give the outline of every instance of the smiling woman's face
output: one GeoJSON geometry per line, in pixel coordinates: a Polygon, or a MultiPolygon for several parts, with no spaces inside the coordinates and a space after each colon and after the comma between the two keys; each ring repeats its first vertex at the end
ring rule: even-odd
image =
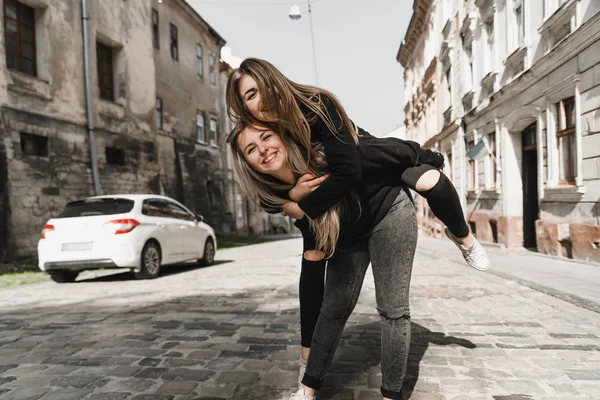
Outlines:
{"type": "Polygon", "coordinates": [[[287,154],[286,148],[279,135],[263,127],[257,126],[248,126],[242,131],[238,137],[238,146],[244,157],[250,166],[255,170],[262,173],[270,175],[281,173],[286,166],[287,154]]]}
{"type": "Polygon", "coordinates": [[[266,122],[270,121],[269,115],[262,110],[261,97],[256,81],[250,75],[245,75],[240,79],[238,88],[239,90],[239,94],[248,110],[257,120],[266,122]]]}

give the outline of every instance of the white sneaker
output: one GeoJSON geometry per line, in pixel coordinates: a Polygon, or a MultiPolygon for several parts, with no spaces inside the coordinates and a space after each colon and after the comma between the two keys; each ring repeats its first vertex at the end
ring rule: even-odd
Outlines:
{"type": "Polygon", "coordinates": [[[304,393],[304,388],[300,387],[297,392],[293,393],[289,399],[290,400],[314,400],[317,398],[314,396],[308,395],[304,393]]]}
{"type": "Polygon", "coordinates": [[[305,361],[301,356],[298,362],[299,364],[298,387],[300,388],[302,386],[301,382],[306,371],[307,365],[307,361],[305,361]]]}
{"type": "Polygon", "coordinates": [[[469,265],[478,270],[483,271],[488,269],[490,265],[490,261],[486,251],[483,247],[477,240],[474,236],[473,239],[473,244],[470,248],[466,248],[456,241],[453,234],[445,227],[444,231],[446,235],[461,251],[465,260],[469,265]]]}

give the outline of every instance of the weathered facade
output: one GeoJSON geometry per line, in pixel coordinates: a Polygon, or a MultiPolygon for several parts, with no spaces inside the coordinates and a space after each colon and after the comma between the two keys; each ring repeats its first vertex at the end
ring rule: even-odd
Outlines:
{"type": "Polygon", "coordinates": [[[226,43],[184,0],[169,1],[169,6],[153,2],[153,28],[159,30],[153,52],[156,69],[156,126],[161,167],[161,185],[165,194],[181,201],[192,210],[203,215],[206,222],[213,226],[217,232],[232,232],[233,219],[228,212],[223,183],[224,179],[221,154],[222,138],[226,133],[221,131],[223,115],[220,108],[221,91],[220,68],[219,64],[221,47],[226,43]]]}
{"type": "MultiPolygon", "coordinates": [[[[438,65],[436,75],[441,95],[437,114],[438,128],[430,132],[424,143],[446,154],[452,179],[462,195],[471,229],[482,240],[512,246],[536,247],[540,252],[588,260],[600,261],[600,134],[600,3],[592,0],[484,0],[454,1],[415,1],[415,3],[430,3],[425,12],[431,20],[440,22],[431,26],[436,42],[438,65]],[[486,139],[492,153],[479,160],[466,158],[466,152],[481,139],[486,139]]],[[[415,83],[406,85],[406,98],[409,103],[415,100],[410,87],[421,84],[425,77],[415,67],[414,55],[418,54],[420,43],[407,41],[401,48],[398,59],[408,72],[416,75],[415,83]]],[[[419,122],[407,112],[407,126],[419,122]]],[[[406,37],[417,35],[412,24],[406,37]]]]}
{"type": "Polygon", "coordinates": [[[46,220],[61,210],[68,201],[96,194],[91,158],[89,127],[95,127],[93,147],[97,155],[99,193],[162,193],[181,200],[194,211],[205,215],[207,221],[219,232],[230,230],[231,222],[226,213],[220,181],[221,161],[218,148],[210,142],[198,144],[196,116],[200,110],[206,113],[205,130],[211,129],[211,119],[219,120],[219,82],[211,83],[209,79],[209,55],[214,55],[217,78],[219,53],[224,40],[182,0],[160,4],[155,1],[127,1],[115,0],[89,1],[89,33],[91,120],[86,113],[82,3],[62,0],[5,0],[0,10],[0,30],[4,37],[0,44],[0,258],[7,260],[35,255],[40,230],[46,220]],[[199,77],[196,72],[196,43],[204,45],[206,77],[199,77]],[[178,26],[178,61],[172,59],[170,24],[178,26]],[[162,109],[158,110],[156,98],[162,98],[162,109]],[[157,32],[154,24],[156,12],[159,16],[157,32]],[[163,123],[159,128],[159,112],[163,123]]]}

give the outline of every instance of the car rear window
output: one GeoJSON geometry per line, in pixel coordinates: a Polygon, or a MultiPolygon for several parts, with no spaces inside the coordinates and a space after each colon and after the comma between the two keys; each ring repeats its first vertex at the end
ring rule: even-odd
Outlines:
{"type": "Polygon", "coordinates": [[[54,218],[65,218],[89,216],[110,215],[130,212],[133,208],[134,204],[134,200],[119,198],[102,198],[100,199],[91,199],[76,201],[67,204],[65,209],[57,216],[54,218]]]}

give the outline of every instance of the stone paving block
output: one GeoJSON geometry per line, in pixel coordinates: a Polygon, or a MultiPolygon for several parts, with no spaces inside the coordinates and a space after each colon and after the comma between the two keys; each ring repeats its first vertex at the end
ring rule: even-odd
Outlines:
{"type": "Polygon", "coordinates": [[[124,377],[131,377],[138,373],[141,369],[141,367],[127,366],[120,366],[115,368],[115,369],[108,373],[109,376],[124,377]]]}
{"type": "Polygon", "coordinates": [[[138,378],[152,379],[156,379],[160,377],[170,369],[166,368],[144,368],[135,375],[138,378]]]}
{"type": "Polygon", "coordinates": [[[203,382],[207,380],[214,375],[215,375],[215,371],[205,370],[196,370],[181,368],[177,368],[169,371],[162,376],[162,380],[175,381],[190,381],[203,382]]]}
{"type": "Polygon", "coordinates": [[[90,390],[74,388],[61,388],[54,391],[48,393],[41,398],[41,400],[78,400],[82,399],[90,393],[90,390]]]}
{"type": "Polygon", "coordinates": [[[572,381],[573,380],[584,380],[599,381],[600,379],[600,371],[596,370],[595,371],[591,370],[567,370],[566,373],[572,381]]]}
{"type": "Polygon", "coordinates": [[[172,382],[167,382],[162,385],[158,388],[157,393],[162,394],[187,395],[192,392],[198,385],[198,384],[194,382],[174,381],[170,381],[172,382]]]}
{"type": "Polygon", "coordinates": [[[122,392],[108,392],[104,393],[98,393],[90,395],[86,400],[124,400],[130,396],[130,393],[122,392]]]}
{"type": "Polygon", "coordinates": [[[52,386],[67,387],[83,388],[98,387],[104,386],[106,382],[101,376],[85,375],[71,375],[67,376],[61,377],[55,379],[51,382],[52,386]]]}
{"type": "Polygon", "coordinates": [[[249,360],[244,362],[243,362],[242,366],[244,370],[253,371],[261,371],[266,372],[273,368],[275,364],[273,362],[265,360],[249,360]]]}
{"type": "Polygon", "coordinates": [[[255,382],[258,378],[259,374],[255,372],[235,371],[225,371],[220,374],[217,380],[219,382],[228,383],[236,385],[245,384],[250,384],[255,382]]]}
{"type": "Polygon", "coordinates": [[[243,361],[239,360],[229,359],[224,359],[218,358],[220,359],[214,359],[207,363],[205,367],[210,370],[217,371],[222,371],[233,370],[243,361]]]}
{"type": "Polygon", "coordinates": [[[242,352],[246,351],[248,349],[249,345],[245,344],[233,343],[217,343],[217,344],[212,345],[211,350],[223,351],[242,352]]]}
{"type": "Polygon", "coordinates": [[[189,359],[196,359],[208,361],[213,359],[219,355],[219,351],[207,350],[198,350],[190,353],[187,357],[189,359]]]}
{"type": "Polygon", "coordinates": [[[12,387],[22,387],[43,386],[52,386],[50,385],[56,378],[52,376],[27,376],[25,377],[20,377],[13,381],[8,384],[12,387]]]}
{"type": "Polygon", "coordinates": [[[203,360],[189,359],[174,358],[164,359],[162,365],[163,367],[174,368],[186,367],[199,366],[203,366],[207,363],[203,360]]]}
{"type": "MultiPolygon", "coordinates": [[[[272,353],[269,356],[270,359],[274,361],[291,361],[298,360],[300,355],[299,353],[299,349],[296,350],[298,351],[280,351],[272,353]]],[[[259,353],[251,353],[254,354],[261,354],[259,353]]]]}
{"type": "Polygon", "coordinates": [[[14,381],[18,378],[14,376],[7,376],[5,377],[0,377],[0,386],[14,381]]]}
{"type": "Polygon", "coordinates": [[[126,366],[133,365],[139,362],[141,358],[137,357],[110,357],[104,362],[100,365],[110,366],[117,365],[122,365],[126,366]]]}
{"type": "Polygon", "coordinates": [[[167,350],[157,349],[141,349],[137,348],[139,349],[134,349],[127,352],[128,355],[132,355],[137,356],[153,358],[151,357],[157,357],[165,353],[166,351],[167,350]]]}
{"type": "MultiPolygon", "coordinates": [[[[260,379],[260,385],[289,387],[292,388],[297,385],[298,375],[298,370],[293,372],[272,372],[263,375],[260,379]]],[[[244,382],[247,383],[252,383],[250,382],[244,382]]],[[[221,380],[221,377],[218,379],[221,380]]]]}
{"type": "Polygon", "coordinates": [[[48,366],[44,365],[22,365],[18,367],[10,370],[10,375],[17,377],[25,377],[35,375],[42,374],[44,370],[48,369],[48,366]]]}
{"type": "MultiPolygon", "coordinates": [[[[141,360],[139,360],[138,365],[145,367],[154,367],[158,366],[161,362],[162,360],[158,358],[145,358],[141,360]]],[[[130,365],[132,364],[128,364],[126,365],[130,365]]]]}
{"type": "Polygon", "coordinates": [[[505,392],[520,393],[531,395],[543,395],[548,394],[539,384],[533,381],[517,380],[504,380],[496,380],[495,383],[499,388],[505,392]]]}
{"type": "Polygon", "coordinates": [[[120,392],[141,393],[149,390],[154,387],[156,383],[152,380],[148,379],[134,378],[129,378],[122,380],[112,380],[108,382],[102,390],[108,392],[120,392]]]}
{"type": "Polygon", "coordinates": [[[164,354],[163,353],[163,357],[168,358],[178,358],[183,357],[183,353],[176,351],[170,351],[164,354]]]}
{"type": "Polygon", "coordinates": [[[47,387],[22,387],[13,389],[8,392],[4,393],[2,399],[5,400],[37,400],[53,389],[47,387]]]}

